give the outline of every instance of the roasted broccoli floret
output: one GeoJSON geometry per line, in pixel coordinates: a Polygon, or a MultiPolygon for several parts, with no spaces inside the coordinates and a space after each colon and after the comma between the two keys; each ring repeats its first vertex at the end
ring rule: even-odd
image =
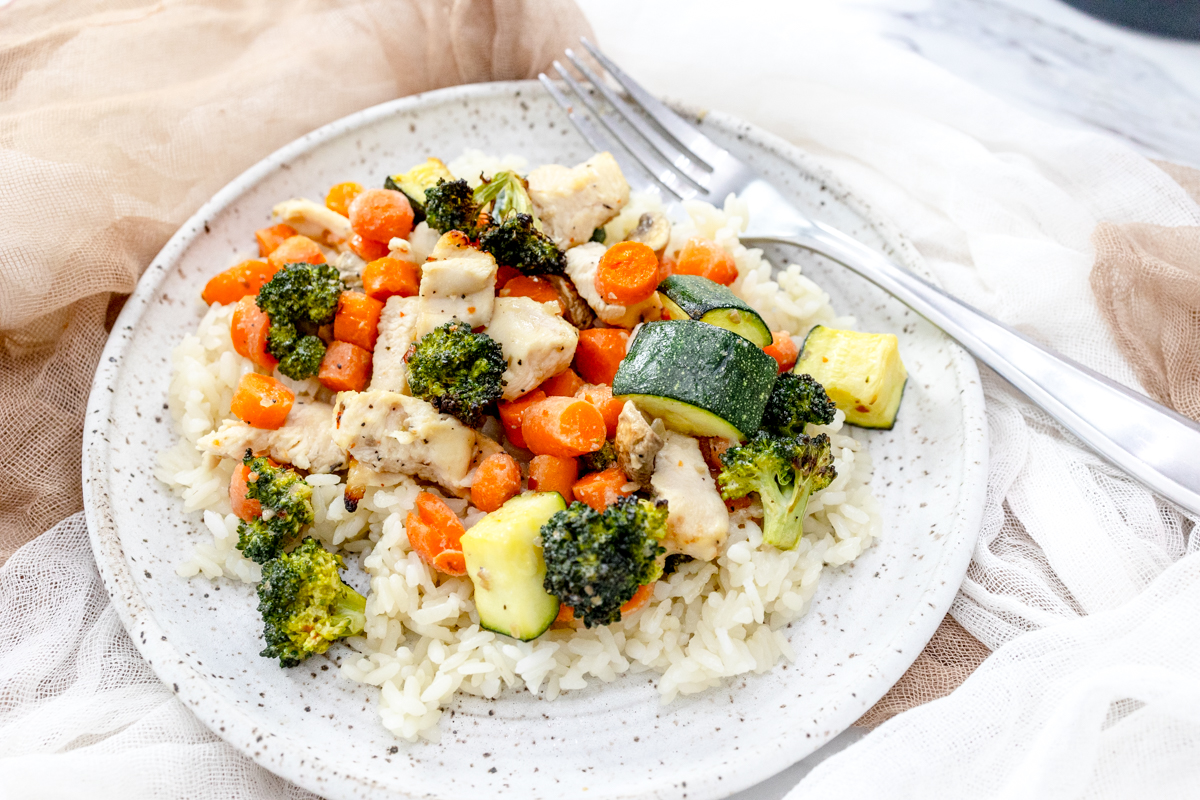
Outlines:
{"type": "Polygon", "coordinates": [[[480,249],[492,254],[498,264],[514,267],[527,275],[548,274],[560,274],[565,270],[566,259],[564,254],[547,235],[538,230],[533,217],[528,214],[520,213],[486,230],[479,236],[480,249]]]}
{"type": "Polygon", "coordinates": [[[342,581],[338,571],[343,565],[341,556],[328,552],[314,539],[307,537],[290,553],[285,553],[263,565],[262,579],[258,586],[259,608],[264,624],[264,636],[267,646],[259,655],[269,658],[278,658],[281,667],[296,666],[312,655],[325,652],[333,641],[362,632],[365,624],[365,598],[342,581]]]}
{"type": "Polygon", "coordinates": [[[260,501],[263,511],[262,518],[240,521],[238,528],[239,537],[237,547],[248,558],[260,564],[278,556],[289,542],[295,539],[303,525],[312,523],[314,517],[311,502],[312,489],[307,482],[291,469],[273,464],[266,458],[254,457],[248,449],[242,462],[250,469],[247,479],[246,498],[260,501]]]}
{"type": "Polygon", "coordinates": [[[488,212],[491,219],[497,223],[502,223],[519,214],[532,216],[534,212],[532,200],[529,194],[527,182],[515,172],[503,171],[494,174],[491,179],[485,179],[474,191],[474,199],[479,208],[488,212]]]}
{"type": "Polygon", "coordinates": [[[621,606],[633,597],[639,586],[653,582],[662,574],[661,556],[665,551],[659,544],[666,531],[667,508],[633,497],[622,497],[599,513],[582,502],[575,502],[568,508],[553,515],[539,530],[546,565],[545,590],[573,608],[575,614],[588,627],[608,624],[620,620],[621,606]]]}
{"type": "Polygon", "coordinates": [[[720,457],[722,468],[718,480],[724,499],[734,499],[755,492],[760,496],[764,514],[763,537],[765,542],[781,549],[794,549],[802,533],[802,522],[811,494],[829,485],[837,476],[828,435],[783,437],[760,431],[744,445],[730,447],[720,457]]]}
{"type": "Polygon", "coordinates": [[[474,333],[469,325],[455,319],[427,333],[409,349],[407,361],[409,389],[414,396],[428,401],[441,412],[454,416],[466,425],[477,428],[482,425],[485,409],[500,398],[505,382],[503,376],[506,366],[501,344],[484,333],[474,333]]]}
{"type": "Polygon", "coordinates": [[[598,450],[584,455],[579,458],[581,468],[585,472],[599,472],[607,469],[617,463],[617,454],[613,442],[609,440],[598,450]]]}
{"type": "Polygon", "coordinates": [[[316,374],[325,353],[325,345],[316,335],[318,328],[333,321],[344,286],[336,268],[328,264],[293,263],[284,266],[260,290],[256,299],[257,306],[268,315],[271,325],[268,335],[268,350],[279,362],[279,371],[290,378],[301,380],[316,374]]]}
{"type": "Polygon", "coordinates": [[[795,437],[804,433],[806,424],[828,425],[833,422],[836,407],[821,384],[807,374],[795,374],[790,372],[779,375],[767,402],[761,425],[766,431],[781,436],[795,437]]]}
{"type": "Polygon", "coordinates": [[[442,179],[434,186],[425,190],[425,211],[427,225],[443,234],[452,230],[459,230],[472,239],[477,237],[479,208],[472,190],[464,179],[448,181],[442,179]]]}

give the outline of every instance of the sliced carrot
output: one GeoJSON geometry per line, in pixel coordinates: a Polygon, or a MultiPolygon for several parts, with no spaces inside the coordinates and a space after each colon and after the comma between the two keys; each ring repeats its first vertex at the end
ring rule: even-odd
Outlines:
{"type": "Polygon", "coordinates": [[[369,189],[356,196],[349,206],[349,217],[353,230],[363,238],[387,244],[393,237],[405,238],[410,234],[413,224],[413,211],[407,198],[402,192],[386,189],[369,189]]]}
{"type": "Polygon", "coordinates": [[[347,291],[340,295],[334,323],[334,339],[352,344],[369,351],[373,351],[378,334],[378,326],[384,303],[360,292],[347,291]]]}
{"type": "Polygon", "coordinates": [[[333,186],[326,195],[325,204],[327,208],[343,216],[348,216],[348,209],[350,204],[363,190],[363,186],[355,182],[343,182],[333,186]]]}
{"type": "Polygon", "coordinates": [[[624,358],[629,337],[629,331],[617,328],[594,328],[580,332],[575,357],[575,370],[589,383],[611,385],[621,361],[624,358]]]}
{"type": "Polygon", "coordinates": [[[242,376],[231,403],[231,412],[250,426],[262,429],[277,429],[283,425],[294,402],[294,394],[280,382],[272,377],[255,373],[248,373],[242,376]]]}
{"type": "Polygon", "coordinates": [[[247,295],[238,300],[231,321],[231,338],[236,352],[262,368],[272,369],[278,362],[267,350],[270,321],[268,315],[257,306],[254,295],[247,295]]]}
{"type": "Polygon", "coordinates": [[[408,513],[405,526],[410,545],[420,558],[442,572],[460,577],[467,573],[461,547],[461,537],[466,532],[462,522],[442,499],[428,492],[420,492],[417,497],[414,509],[408,513]]]}
{"type": "Polygon", "coordinates": [[[533,276],[519,275],[508,280],[499,292],[499,296],[523,296],[528,297],[540,303],[556,302],[559,315],[564,313],[563,305],[555,288],[549,281],[533,276]]]}
{"type": "Polygon", "coordinates": [[[489,513],[501,507],[506,501],[520,493],[522,480],[520,468],[515,460],[506,453],[494,453],[483,460],[477,467],[471,489],[471,502],[479,509],[489,513]]]}
{"type": "Polygon", "coordinates": [[[259,289],[268,282],[277,270],[266,262],[257,260],[246,260],[218,274],[208,281],[202,293],[202,300],[210,305],[215,303],[225,305],[236,302],[244,296],[257,294],[259,289]]]}
{"type": "Polygon", "coordinates": [[[559,610],[554,623],[569,624],[574,623],[575,617],[573,607],[564,604],[560,604],[559,610]]]}
{"type": "Polygon", "coordinates": [[[369,262],[386,257],[390,252],[389,244],[365,238],[355,233],[347,243],[351,250],[362,259],[369,262]]]}
{"type": "Polygon", "coordinates": [[[602,512],[618,498],[632,494],[634,490],[623,488],[630,483],[623,470],[618,466],[614,466],[600,472],[591,473],[579,479],[573,486],[574,499],[590,506],[597,511],[602,512]]]}
{"type": "Polygon", "coordinates": [[[562,457],[573,457],[596,451],[602,447],[606,439],[605,422],[599,410],[589,403],[574,398],[558,397],[550,397],[528,408],[522,423],[522,434],[529,450],[538,455],[552,455],[562,457]]]}
{"type": "MultiPolygon", "coordinates": [[[[654,584],[644,584],[639,587],[632,598],[621,606],[621,614],[623,618],[640,610],[653,598],[654,584]]],[[[568,624],[573,623],[575,619],[573,607],[564,604],[560,604],[558,615],[556,616],[555,623],[568,624]]]]}
{"type": "Polygon", "coordinates": [[[276,269],[280,269],[287,264],[294,263],[325,264],[326,260],[318,245],[311,239],[304,236],[297,235],[288,238],[272,251],[268,257],[268,263],[276,269]]]}
{"type": "Polygon", "coordinates": [[[511,280],[522,275],[520,271],[513,267],[505,265],[501,265],[498,267],[495,287],[498,294],[507,284],[511,280]]]}
{"type": "Polygon", "coordinates": [[[646,243],[627,241],[615,244],[601,256],[595,279],[595,287],[605,302],[626,306],[635,304],[647,299],[655,292],[659,282],[659,261],[653,250],[646,243]]]}
{"type": "Polygon", "coordinates": [[[578,463],[575,458],[546,455],[537,455],[530,461],[528,486],[531,491],[542,492],[558,492],[566,501],[573,497],[572,489],[578,475],[578,463]]]}
{"type": "Polygon", "coordinates": [[[763,348],[765,353],[775,359],[779,366],[779,372],[782,373],[793,369],[799,354],[799,349],[787,332],[772,332],[773,340],[772,344],[763,348]]]}
{"type": "Polygon", "coordinates": [[[584,385],[584,381],[572,369],[568,368],[562,372],[544,381],[539,388],[544,391],[547,396],[553,396],[572,397],[584,385]]]}
{"type": "Polygon", "coordinates": [[[261,501],[247,498],[249,476],[252,472],[247,464],[238,464],[231,477],[229,492],[230,505],[233,513],[239,518],[247,521],[261,517],[262,512],[261,501]]]}
{"type": "Polygon", "coordinates": [[[317,376],[324,387],[334,392],[347,391],[363,391],[369,383],[371,375],[372,352],[351,343],[340,341],[334,341],[328,346],[317,376]]]}
{"type": "Polygon", "coordinates": [[[674,274],[697,275],[708,278],[723,285],[731,285],[738,276],[737,268],[730,254],[710,239],[698,237],[689,238],[679,253],[673,270],[674,274]]]}
{"type": "Polygon", "coordinates": [[[298,234],[297,231],[289,225],[281,223],[270,227],[261,229],[254,233],[259,247],[260,256],[265,258],[287,239],[298,234]]]}
{"type": "Polygon", "coordinates": [[[512,401],[498,403],[500,417],[507,437],[516,447],[525,448],[526,444],[521,432],[525,414],[531,406],[546,399],[546,393],[539,388],[534,390],[512,401]]]}
{"type": "Polygon", "coordinates": [[[607,438],[611,439],[615,437],[620,414],[627,400],[614,398],[610,386],[603,384],[583,384],[576,392],[574,396],[592,404],[600,411],[605,422],[607,438]]]}
{"type": "Polygon", "coordinates": [[[419,266],[410,262],[385,256],[371,261],[364,266],[362,274],[363,288],[367,295],[381,301],[385,301],[392,296],[409,297],[418,295],[421,275],[419,266]]]}
{"type": "Polygon", "coordinates": [[[661,261],[658,275],[658,279],[660,283],[675,272],[676,264],[674,260],[664,256],[661,261]]]}

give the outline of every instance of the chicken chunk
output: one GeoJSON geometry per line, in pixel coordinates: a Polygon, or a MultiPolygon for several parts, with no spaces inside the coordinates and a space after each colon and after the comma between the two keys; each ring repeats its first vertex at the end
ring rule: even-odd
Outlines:
{"type": "Polygon", "coordinates": [[[587,243],[566,252],[566,271],[579,293],[601,320],[610,325],[630,328],[647,319],[658,317],[661,305],[657,292],[653,293],[646,300],[631,306],[609,304],[603,300],[595,285],[600,260],[606,249],[601,243],[587,243]]]}
{"type": "Polygon", "coordinates": [[[276,430],[255,428],[235,419],[225,420],[217,430],[201,438],[198,443],[199,449],[219,456],[241,460],[248,448],[256,455],[265,455],[276,461],[316,473],[325,473],[345,468],[348,459],[343,449],[332,442],[333,408],[330,404],[316,401],[305,402],[297,398],[284,425],[276,430]]]}
{"type": "Polygon", "coordinates": [[[562,250],[566,250],[589,240],[595,230],[616,215],[629,200],[630,188],[613,156],[606,151],[595,155],[582,164],[572,168],[555,165],[546,165],[533,170],[527,177],[530,196],[546,232],[562,250]]]}
{"type": "Polygon", "coordinates": [[[272,214],[295,229],[300,234],[342,251],[348,251],[350,238],[353,234],[349,219],[323,205],[307,199],[300,198],[285,201],[278,204],[272,209],[272,214]]]}
{"type": "Polygon", "coordinates": [[[650,489],[650,479],[654,469],[657,454],[664,444],[666,431],[664,423],[659,419],[648,421],[644,413],[637,408],[633,401],[627,401],[618,417],[618,422],[614,442],[619,464],[630,480],[636,483],[643,489],[650,489]]]}
{"type": "Polygon", "coordinates": [[[715,560],[727,537],[730,523],[729,514],[701,453],[698,441],[690,436],[668,431],[663,446],[657,453],[651,483],[656,496],[668,502],[667,534],[662,543],[668,552],[678,552],[703,560],[715,560]]]}
{"type": "Polygon", "coordinates": [[[550,304],[544,304],[523,296],[496,298],[492,320],[485,332],[501,345],[507,364],[503,377],[505,381],[503,399],[512,400],[528,392],[548,378],[565,370],[572,363],[578,340],[578,330],[559,316],[550,304]]]}
{"type": "Polygon", "coordinates": [[[414,341],[419,304],[418,297],[389,297],[381,315],[378,327],[378,336],[372,359],[372,376],[369,389],[373,391],[392,391],[408,395],[406,352],[414,341]]]}
{"type": "Polygon", "coordinates": [[[487,438],[448,415],[440,413],[425,401],[390,391],[340,392],[335,407],[336,428],[333,433],[333,440],[359,462],[375,472],[413,475],[439,484],[449,490],[459,492],[469,485],[468,474],[476,463],[479,451],[488,448],[487,438]]]}
{"type": "Polygon", "coordinates": [[[417,339],[455,317],[473,327],[486,326],[491,320],[495,298],[496,262],[492,255],[471,247],[466,235],[452,230],[441,237],[424,266],[419,294],[420,302],[417,326],[417,339]]]}

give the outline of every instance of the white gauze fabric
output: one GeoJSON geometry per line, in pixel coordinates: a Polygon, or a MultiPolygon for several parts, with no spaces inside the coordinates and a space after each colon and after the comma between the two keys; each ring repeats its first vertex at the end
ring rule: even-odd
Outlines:
{"type": "MultiPolygon", "coordinates": [[[[607,3],[591,20],[608,54],[657,93],[737,114],[784,137],[820,158],[847,186],[904,230],[948,290],[1048,346],[1139,390],[1100,317],[1087,281],[1094,258],[1090,237],[1097,221],[1148,222],[1171,227],[1200,225],[1200,207],[1165,173],[1120,141],[1045,124],[910,54],[872,39],[840,37],[808,22],[816,12],[804,4],[770,3],[771,26],[760,25],[766,4],[749,3],[732,15],[721,2],[691,2],[682,15],[674,4],[607,3]],[[673,33],[651,46],[630,32],[666,27],[673,33]],[[753,42],[753,58],[742,62],[731,56],[739,42],[753,42]],[[698,68],[695,53],[726,53],[698,68]]],[[[828,761],[793,795],[867,796],[867,784],[891,797],[1000,797],[1003,787],[1020,785],[1019,798],[1065,797],[1051,770],[1027,774],[1015,745],[1070,731],[1052,757],[1107,776],[1093,796],[1123,796],[1114,789],[1136,779],[1144,796],[1166,796],[1173,782],[1171,753],[1192,746],[1200,714],[1193,710],[1189,725],[1167,724],[1195,677],[1173,668],[1200,660],[1200,640],[1181,635],[1143,652],[1133,640],[1108,662],[1099,663],[1070,627],[1086,614],[1094,641],[1118,637],[1133,615],[1148,614],[1157,602],[1146,588],[1178,559],[1200,547],[1189,519],[1098,458],[995,375],[983,368],[991,449],[988,501],[973,562],[951,614],[992,650],[1011,642],[1020,654],[972,679],[969,698],[992,697],[987,704],[957,697],[899,717],[828,761]],[[1110,721],[1087,702],[1068,703],[1048,713],[1060,671],[1097,688],[1090,702],[1139,698],[1122,712],[1125,752],[1111,748],[1110,721]],[[930,741],[948,749],[932,760],[930,741]],[[1167,681],[1159,692],[1144,691],[1156,681],[1167,681]]],[[[1193,608],[1177,602],[1159,619],[1163,629],[1195,627],[1193,608]]],[[[1173,572],[1182,597],[1200,573],[1194,569],[1173,572]]],[[[1073,787],[1087,782],[1073,772],[1073,787]]]]}

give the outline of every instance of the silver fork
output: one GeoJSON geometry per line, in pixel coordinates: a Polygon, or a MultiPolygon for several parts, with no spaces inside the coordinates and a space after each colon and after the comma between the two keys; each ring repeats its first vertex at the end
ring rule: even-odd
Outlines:
{"type": "Polygon", "coordinates": [[[1008,326],[958,300],[847,235],[800,212],[766,180],[664,105],[584,38],[582,45],[625,91],[623,97],[571,50],[565,52],[591,91],[557,61],[553,65],[568,89],[582,102],[582,110],[544,73],[538,77],[590,145],[598,151],[612,150],[631,181],[640,176],[643,188],[655,188],[670,201],[696,198],[720,205],[731,192],[747,200],[752,216],[742,240],[788,244],[823,254],[889,292],[957,341],[976,358],[1002,376],[1104,458],[1187,512],[1200,515],[1200,425],[1076,362],[1044,348],[1008,326]],[[591,92],[601,96],[610,108],[603,108],[591,92]]]}

